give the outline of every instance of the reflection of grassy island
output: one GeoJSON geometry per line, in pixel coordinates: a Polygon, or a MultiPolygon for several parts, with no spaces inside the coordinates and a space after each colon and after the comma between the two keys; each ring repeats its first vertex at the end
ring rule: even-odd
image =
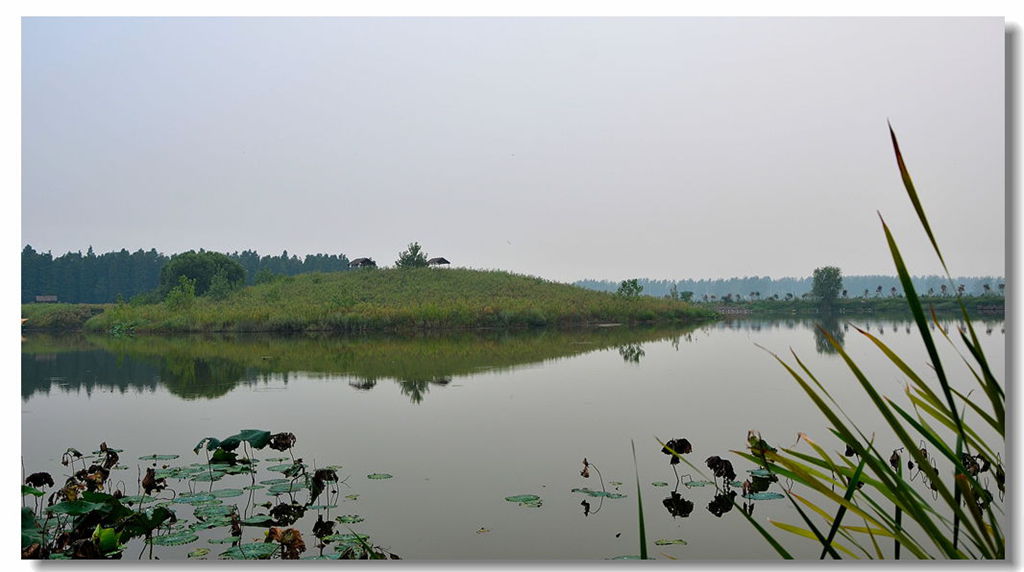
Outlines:
{"type": "MultiPolygon", "coordinates": [[[[82,321],[85,329],[93,331],[224,332],[370,331],[437,330],[481,327],[514,328],[538,326],[572,326],[602,322],[640,323],[645,322],[695,322],[713,317],[713,312],[677,300],[621,296],[501,271],[426,268],[408,269],[363,270],[333,273],[316,273],[284,278],[235,291],[220,301],[203,296],[173,303],[108,305],[102,313],[82,321]]],[[[22,310],[29,319],[27,326],[47,327],[45,309],[22,310]]]]}
{"type": "Polygon", "coordinates": [[[614,348],[639,348],[646,342],[677,338],[690,330],[675,328],[589,328],[577,330],[541,330],[517,332],[488,331],[396,336],[335,336],[313,335],[279,336],[255,335],[212,335],[117,337],[98,335],[52,337],[42,333],[28,336],[22,347],[23,397],[51,390],[52,380],[59,379],[70,390],[92,390],[96,379],[78,379],[76,372],[85,367],[121,391],[134,387],[153,389],[155,378],[172,393],[186,398],[208,398],[223,395],[238,385],[299,371],[315,375],[350,377],[352,386],[367,390],[382,380],[397,381],[413,400],[427,391],[427,387],[485,371],[499,371],[614,348]]]}

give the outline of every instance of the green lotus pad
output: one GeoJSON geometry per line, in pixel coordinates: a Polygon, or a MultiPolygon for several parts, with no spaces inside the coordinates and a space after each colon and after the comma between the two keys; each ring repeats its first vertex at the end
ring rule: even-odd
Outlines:
{"type": "Polygon", "coordinates": [[[233,505],[206,505],[195,509],[194,513],[193,513],[196,518],[207,519],[214,517],[223,517],[237,511],[237,507],[233,505]]]}
{"type": "Polygon", "coordinates": [[[200,530],[212,529],[222,527],[229,526],[233,523],[230,518],[223,516],[218,516],[214,517],[211,517],[207,520],[195,522],[187,528],[193,532],[200,530]]]}
{"type": "Polygon", "coordinates": [[[588,488],[575,488],[570,492],[585,494],[592,497],[603,497],[613,499],[625,498],[626,495],[618,493],[614,493],[605,491],[595,491],[588,488]]]}
{"type": "Polygon", "coordinates": [[[250,559],[267,559],[279,549],[277,543],[266,543],[260,542],[258,543],[252,543],[242,544],[232,548],[220,554],[218,558],[225,559],[235,559],[239,560],[250,559]]]}
{"type": "Polygon", "coordinates": [[[195,482],[208,482],[220,480],[226,473],[219,471],[215,471],[211,472],[207,471],[207,472],[198,473],[191,477],[191,480],[195,482]]]}
{"type": "Polygon", "coordinates": [[[535,508],[542,506],[542,501],[539,496],[531,494],[525,494],[521,495],[517,495],[505,497],[506,501],[518,503],[521,506],[525,506],[535,508]]]}
{"type": "Polygon", "coordinates": [[[200,559],[204,557],[210,553],[210,549],[206,548],[198,548],[188,553],[187,557],[190,559],[200,559]]]}
{"type": "Polygon", "coordinates": [[[295,483],[287,482],[274,485],[269,487],[268,492],[271,494],[278,494],[294,492],[307,488],[306,483],[297,482],[295,483]]]}
{"type": "Polygon", "coordinates": [[[365,519],[358,515],[344,515],[336,518],[337,521],[341,523],[348,524],[363,522],[365,519]]]}
{"type": "Polygon", "coordinates": [[[770,477],[772,473],[766,469],[762,468],[754,469],[746,471],[753,476],[765,478],[770,477]]]}
{"type": "Polygon", "coordinates": [[[686,545],[688,544],[685,540],[681,539],[659,539],[655,541],[655,544],[660,546],[671,545],[686,545]]]}
{"type": "Polygon", "coordinates": [[[658,482],[652,482],[651,485],[657,487],[667,487],[669,483],[661,481],[656,481],[658,482]]]}
{"type": "Polygon", "coordinates": [[[617,481],[611,481],[608,483],[612,486],[620,486],[624,483],[617,481]]]}
{"type": "Polygon", "coordinates": [[[348,544],[357,544],[361,541],[365,542],[370,537],[367,535],[346,533],[344,534],[335,534],[323,537],[324,542],[338,542],[343,545],[348,544]]]}
{"type": "Polygon", "coordinates": [[[713,484],[713,483],[709,481],[705,481],[691,481],[684,483],[685,486],[690,487],[702,487],[707,486],[713,484]]]}
{"type": "Polygon", "coordinates": [[[158,461],[171,460],[179,458],[179,455],[173,454],[168,454],[164,455],[158,454],[153,454],[144,456],[138,458],[139,460],[150,461],[158,461]]]}
{"type": "Polygon", "coordinates": [[[239,536],[234,536],[230,537],[214,539],[209,539],[208,542],[214,544],[231,544],[240,540],[242,538],[239,536]]]}
{"type": "Polygon", "coordinates": [[[775,492],[759,492],[757,493],[752,493],[742,496],[745,498],[753,500],[769,500],[785,498],[783,494],[775,492]]]}
{"type": "Polygon", "coordinates": [[[191,503],[215,500],[216,497],[208,493],[196,493],[192,494],[184,493],[177,496],[173,501],[175,503],[191,503]]]}
{"type": "Polygon", "coordinates": [[[241,524],[252,526],[261,526],[270,524],[274,520],[268,515],[256,515],[240,520],[241,524]]]}
{"type": "Polygon", "coordinates": [[[163,546],[174,546],[187,544],[198,540],[198,536],[191,532],[179,532],[181,533],[166,535],[156,536],[151,539],[152,544],[163,546]]]}
{"type": "Polygon", "coordinates": [[[240,489],[221,489],[210,492],[214,497],[219,498],[227,498],[240,496],[245,493],[240,489]]]}
{"type": "Polygon", "coordinates": [[[135,495],[123,497],[119,500],[124,504],[142,504],[156,501],[157,499],[154,497],[146,495],[135,495]]]}
{"type": "Polygon", "coordinates": [[[273,485],[290,482],[290,479],[282,478],[274,478],[276,479],[271,479],[260,481],[260,484],[267,485],[273,485]]]}
{"type": "Polygon", "coordinates": [[[338,505],[328,504],[327,505],[323,504],[317,505],[311,505],[306,508],[312,510],[328,510],[337,508],[338,505]]]}
{"type": "Polygon", "coordinates": [[[380,480],[393,478],[393,475],[384,473],[374,473],[367,475],[367,478],[373,480],[380,480]]]}
{"type": "MultiPolygon", "coordinates": [[[[285,464],[279,464],[265,468],[270,471],[279,472],[283,472],[291,468],[296,465],[289,463],[285,464]]],[[[303,464],[299,466],[304,466],[303,464]]]]}

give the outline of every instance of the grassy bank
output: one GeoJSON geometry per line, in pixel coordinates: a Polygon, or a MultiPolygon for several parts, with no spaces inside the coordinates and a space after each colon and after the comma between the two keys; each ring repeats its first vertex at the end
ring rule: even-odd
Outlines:
{"type": "MultiPolygon", "coordinates": [[[[236,291],[221,301],[200,296],[173,307],[166,304],[125,304],[104,306],[98,315],[84,316],[79,326],[87,331],[184,332],[278,332],[331,331],[341,332],[446,330],[484,327],[517,328],[549,326],[568,327],[604,322],[636,323],[692,323],[713,318],[713,310],[677,301],[644,297],[628,298],[501,271],[426,268],[371,270],[309,274],[284,278],[236,291]]],[[[30,319],[26,327],[74,330],[65,320],[50,320],[48,310],[57,305],[23,305],[23,316],[30,319]]]]}
{"type": "MultiPolygon", "coordinates": [[[[725,303],[721,302],[701,303],[696,305],[703,307],[710,307],[722,314],[729,315],[733,314],[768,317],[791,316],[816,316],[823,313],[818,302],[807,300],[763,300],[759,301],[725,303]]],[[[879,315],[912,317],[906,299],[901,297],[878,298],[864,298],[842,299],[836,301],[834,315],[862,316],[879,315]]],[[[963,297],[963,302],[972,316],[981,318],[990,317],[1003,318],[1005,299],[1000,296],[963,297]]],[[[923,296],[919,300],[928,311],[934,309],[939,316],[959,317],[961,313],[959,302],[955,297],[923,296]]]]}

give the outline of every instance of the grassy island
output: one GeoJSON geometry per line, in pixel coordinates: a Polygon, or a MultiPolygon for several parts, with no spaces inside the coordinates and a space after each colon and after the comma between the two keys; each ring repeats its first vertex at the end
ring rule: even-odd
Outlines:
{"type": "Polygon", "coordinates": [[[219,300],[203,296],[151,304],[132,303],[100,305],[23,305],[25,328],[54,329],[81,329],[99,332],[281,332],[326,331],[347,332],[441,330],[480,328],[568,327],[609,322],[629,324],[648,323],[695,323],[713,318],[716,312],[679,301],[641,296],[622,296],[502,271],[424,268],[416,269],[371,269],[281,277],[266,283],[242,288],[219,300]]]}

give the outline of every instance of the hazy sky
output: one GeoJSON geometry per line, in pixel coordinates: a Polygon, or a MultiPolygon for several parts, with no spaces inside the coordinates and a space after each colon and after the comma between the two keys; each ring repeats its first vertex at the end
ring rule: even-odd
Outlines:
{"type": "Polygon", "coordinates": [[[839,265],[845,274],[894,274],[876,211],[880,211],[894,231],[913,274],[940,272],[902,187],[885,126],[891,119],[951,270],[956,275],[1003,275],[1005,246],[1004,135],[1004,28],[1002,19],[656,19],[25,19],[23,25],[23,149],[22,242],[42,251],[149,249],[170,253],[199,248],[222,251],[256,249],[262,254],[342,253],[390,264],[412,240],[457,266],[505,269],[558,280],[808,275],[816,266],[839,265]]]}

